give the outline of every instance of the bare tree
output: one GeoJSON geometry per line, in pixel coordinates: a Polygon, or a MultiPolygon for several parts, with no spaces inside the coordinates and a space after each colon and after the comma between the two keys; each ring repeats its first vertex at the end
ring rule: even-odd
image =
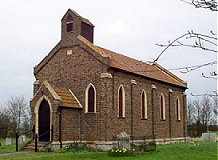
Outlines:
{"type": "Polygon", "coordinates": [[[192,135],[194,134],[194,136],[200,136],[202,132],[210,131],[209,130],[209,126],[212,125],[216,124],[217,115],[215,114],[214,109],[213,101],[212,97],[208,95],[204,95],[201,99],[197,99],[193,101],[189,101],[188,106],[187,115],[188,113],[188,120],[189,134],[192,135]],[[197,132],[193,132],[193,131],[197,131],[197,132]]]}
{"type": "Polygon", "coordinates": [[[209,96],[205,96],[205,98],[204,96],[201,102],[201,111],[200,118],[202,125],[206,127],[206,128],[208,132],[208,126],[211,121],[213,116],[212,117],[213,111],[212,107],[211,98],[209,96]]]}
{"type": "Polygon", "coordinates": [[[211,115],[210,124],[217,125],[218,108],[218,95],[217,91],[213,91],[213,93],[207,94],[193,94],[191,93],[192,96],[197,97],[203,97],[203,99],[201,103],[203,104],[208,105],[210,106],[210,110],[208,111],[212,112],[211,115]],[[207,102],[204,102],[204,100],[208,100],[207,101],[208,104],[204,104],[207,102]]]}
{"type": "MultiPolygon", "coordinates": [[[[205,34],[201,33],[198,33],[192,30],[191,31],[187,31],[187,33],[182,34],[184,35],[179,36],[173,40],[169,40],[168,43],[163,44],[157,43],[156,45],[160,47],[163,47],[163,49],[158,56],[154,59],[153,63],[156,63],[163,54],[171,47],[186,47],[200,49],[209,52],[217,54],[218,53],[217,46],[218,48],[217,42],[218,44],[217,37],[217,33],[213,32],[212,30],[205,34]]],[[[215,0],[180,0],[182,1],[192,5],[196,7],[197,8],[206,8],[210,10],[211,11],[217,11],[217,1],[215,0]]],[[[180,69],[182,73],[187,73],[205,66],[218,64],[217,63],[217,61],[213,61],[205,64],[194,66],[189,66],[183,67],[180,69]]],[[[202,73],[202,77],[206,78],[217,79],[217,71],[211,71],[209,75],[204,73],[202,73]]],[[[179,67],[178,69],[175,70],[179,70],[179,67]]]]}
{"type": "Polygon", "coordinates": [[[28,107],[27,103],[24,97],[11,97],[13,98],[9,99],[6,105],[7,105],[7,111],[9,116],[11,120],[14,124],[15,125],[11,127],[17,132],[19,132],[22,127],[23,122],[27,119],[29,122],[28,107]]]}
{"type": "Polygon", "coordinates": [[[194,122],[194,117],[195,109],[192,101],[189,100],[188,102],[187,109],[187,121],[189,126],[193,124],[194,124],[195,120],[194,122]]]}
{"type": "Polygon", "coordinates": [[[211,124],[214,125],[218,125],[217,116],[218,118],[218,95],[217,91],[214,91],[215,95],[210,97],[213,99],[213,104],[211,105],[215,106],[213,108],[213,116],[214,116],[212,120],[211,119],[211,124]]]}
{"type": "Polygon", "coordinates": [[[193,116],[194,120],[196,123],[200,123],[201,121],[200,114],[201,116],[201,107],[199,99],[193,101],[194,112],[193,116]]]}
{"type": "Polygon", "coordinates": [[[6,108],[2,109],[0,108],[1,109],[0,112],[0,137],[4,137],[3,138],[7,137],[8,134],[10,129],[11,123],[10,118],[5,109],[6,108]]]}

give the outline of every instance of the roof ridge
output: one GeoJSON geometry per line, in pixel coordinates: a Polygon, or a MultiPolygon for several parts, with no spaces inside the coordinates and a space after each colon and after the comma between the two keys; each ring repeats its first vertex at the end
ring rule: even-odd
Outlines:
{"type": "Polygon", "coordinates": [[[152,65],[150,64],[145,62],[137,59],[133,57],[127,56],[124,54],[115,52],[115,51],[110,50],[106,48],[105,48],[95,45],[97,47],[102,49],[107,50],[115,54],[117,54],[125,57],[136,61],[142,63],[146,64],[147,65],[152,65]]]}
{"type": "Polygon", "coordinates": [[[78,39],[86,45],[91,49],[96,52],[100,54],[102,57],[106,58],[110,58],[110,56],[108,55],[102,55],[106,53],[102,53],[101,49],[100,51],[98,47],[95,46],[97,45],[95,45],[82,36],[80,35],[78,35],[77,38],[78,39]]]}
{"type": "Polygon", "coordinates": [[[55,90],[49,83],[46,79],[45,82],[44,80],[42,84],[49,90],[49,91],[53,97],[57,100],[62,100],[60,96],[59,96],[55,90]]]}
{"type": "Polygon", "coordinates": [[[135,58],[124,55],[125,54],[118,53],[114,51],[112,51],[110,50],[96,45],[96,47],[100,48],[101,49],[106,50],[114,54],[115,54],[126,57],[127,58],[132,60],[141,64],[152,66],[152,65],[163,73],[164,73],[175,80],[181,83],[183,83],[183,85],[187,85],[187,82],[184,81],[177,76],[166,69],[159,64],[158,63],[152,64],[147,63],[143,61],[141,61],[135,58]]]}
{"type": "Polygon", "coordinates": [[[164,72],[176,79],[178,81],[182,83],[186,83],[186,82],[171,72],[163,67],[159,64],[157,63],[155,63],[153,64],[164,72]]]}
{"type": "Polygon", "coordinates": [[[34,67],[34,73],[38,72],[44,65],[44,63],[48,60],[46,59],[50,59],[57,51],[61,46],[60,47],[61,41],[61,39],[49,52],[38,64],[34,67]]]}
{"type": "Polygon", "coordinates": [[[90,21],[89,19],[85,18],[79,14],[74,10],[70,8],[69,8],[62,18],[61,17],[61,22],[64,18],[69,12],[72,13],[78,17],[84,22],[93,26],[95,25],[91,22],[90,21]]]}
{"type": "Polygon", "coordinates": [[[80,102],[73,92],[72,93],[71,89],[68,89],[71,94],[75,99],[79,105],[80,108],[83,108],[80,102]]]}

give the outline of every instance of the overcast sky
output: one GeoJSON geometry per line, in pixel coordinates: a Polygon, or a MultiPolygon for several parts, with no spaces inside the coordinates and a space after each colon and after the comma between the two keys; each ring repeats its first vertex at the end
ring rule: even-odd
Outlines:
{"type": "MultiPolygon", "coordinates": [[[[60,32],[61,28],[60,23],[62,17],[69,7],[74,10],[84,17],[89,19],[95,26],[95,44],[124,54],[145,61],[153,59],[161,52],[162,48],[156,46],[155,43],[163,43],[174,39],[190,30],[207,34],[212,30],[216,33],[217,23],[217,14],[203,9],[197,9],[179,0],[160,0],[156,1],[150,0],[140,0],[136,1],[130,0],[114,0],[106,1],[94,0],[90,1],[84,0],[64,0],[60,1],[52,0],[8,0],[1,2],[0,9],[0,70],[0,103],[2,103],[12,96],[17,96],[24,95],[29,101],[32,96],[32,84],[34,80],[33,71],[33,67],[41,61],[60,39],[60,32]]],[[[162,56],[158,62],[166,68],[175,68],[183,66],[200,64],[209,62],[216,59],[216,54],[196,49],[186,48],[171,48],[162,56]]],[[[187,74],[175,73],[188,82],[188,94],[191,92],[196,94],[205,93],[209,93],[213,90],[216,90],[216,80],[208,80],[201,77],[202,72],[208,73],[210,71],[215,71],[216,66],[211,66],[200,69],[187,74]]]]}

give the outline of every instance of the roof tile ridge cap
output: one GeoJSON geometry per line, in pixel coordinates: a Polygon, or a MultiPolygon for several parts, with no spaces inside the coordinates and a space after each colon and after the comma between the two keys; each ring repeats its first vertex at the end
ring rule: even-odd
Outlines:
{"type": "MultiPolygon", "coordinates": [[[[123,56],[127,58],[131,59],[135,61],[141,62],[143,61],[140,61],[136,59],[125,55],[126,54],[118,53],[109,49],[98,46],[95,46],[101,49],[106,50],[109,52],[112,52],[112,54],[117,54],[115,55],[123,56]]],[[[112,58],[110,57],[112,56],[108,55],[109,58],[112,58]]],[[[144,62],[143,62],[144,64],[148,64],[144,62]]]]}
{"type": "Polygon", "coordinates": [[[105,48],[95,45],[94,45],[96,49],[100,52],[103,57],[108,58],[109,58],[110,60],[111,56],[104,52],[105,48]]]}
{"type": "Polygon", "coordinates": [[[37,95],[41,89],[43,85],[44,84],[41,84],[37,91],[33,96],[31,100],[33,101],[37,96],[37,95]]]}
{"type": "Polygon", "coordinates": [[[57,52],[54,52],[55,49],[59,49],[60,46],[61,48],[61,40],[59,41],[58,42],[49,52],[35,67],[33,67],[37,70],[39,70],[38,67],[42,68],[40,67],[44,66],[43,62],[44,64],[44,60],[45,62],[49,60],[51,57],[52,56],[57,52]]]}
{"type": "Polygon", "coordinates": [[[43,82],[43,83],[45,86],[47,88],[54,98],[58,100],[62,100],[60,96],[56,93],[55,89],[51,86],[47,80],[46,80],[44,81],[43,82]]]}
{"type": "Polygon", "coordinates": [[[166,69],[159,64],[158,63],[154,63],[152,64],[158,68],[158,69],[162,71],[166,74],[170,76],[179,82],[180,82],[186,85],[188,83],[177,76],[166,69]]]}
{"type": "Polygon", "coordinates": [[[67,11],[61,19],[62,21],[64,18],[67,14],[67,13],[71,12],[72,13],[76,16],[79,17],[83,17],[80,15],[74,10],[70,8],[69,7],[67,11]]]}
{"type": "Polygon", "coordinates": [[[136,58],[128,56],[122,53],[119,53],[115,51],[113,51],[109,49],[98,46],[97,47],[108,51],[114,53],[112,54],[116,54],[122,56],[123,56],[130,59],[144,64],[149,65],[151,65],[141,60],[139,60],[136,58]]]}
{"type": "Polygon", "coordinates": [[[102,54],[102,52],[97,46],[90,42],[82,36],[80,35],[78,35],[77,38],[78,39],[84,44],[94,51],[98,53],[103,57],[106,58],[110,58],[110,56],[109,55],[105,56],[106,55],[102,54]]]}
{"type": "MultiPolygon", "coordinates": [[[[131,58],[131,57],[124,55],[126,54],[119,53],[115,51],[113,51],[109,49],[98,46],[95,46],[101,49],[106,50],[113,53],[114,54],[115,54],[127,57],[127,58],[131,58]]],[[[134,59],[133,57],[132,59],[134,59]]],[[[136,60],[136,59],[135,58],[135,60],[136,60]]]]}
{"type": "Polygon", "coordinates": [[[81,15],[76,12],[76,11],[70,8],[67,10],[75,14],[76,16],[81,17],[83,17],[81,15]]]}
{"type": "Polygon", "coordinates": [[[86,23],[94,27],[95,27],[93,23],[88,19],[81,16],[79,17],[82,21],[82,22],[86,23]]]}
{"type": "MultiPolygon", "coordinates": [[[[87,21],[90,25],[94,26],[94,25],[89,19],[85,18],[79,14],[74,10],[70,8],[67,10],[71,12],[74,14],[84,22],[87,23],[87,21]]],[[[64,17],[66,15],[62,16],[64,17]]],[[[66,11],[66,13],[67,13],[67,12],[66,11]]],[[[63,19],[63,18],[62,18],[62,19],[63,19]]]]}
{"type": "MultiPolygon", "coordinates": [[[[98,47],[102,49],[106,50],[113,53],[113,54],[117,54],[118,55],[123,56],[132,60],[136,61],[138,63],[142,63],[140,65],[142,64],[152,66],[152,65],[148,63],[141,60],[139,60],[133,57],[128,56],[124,54],[115,52],[116,51],[109,50],[109,49],[97,46],[98,47]]],[[[140,64],[136,64],[138,65],[140,64]]]]}
{"type": "Polygon", "coordinates": [[[68,89],[71,94],[75,99],[79,105],[79,107],[83,108],[80,102],[75,95],[71,90],[72,89],[68,89]]]}

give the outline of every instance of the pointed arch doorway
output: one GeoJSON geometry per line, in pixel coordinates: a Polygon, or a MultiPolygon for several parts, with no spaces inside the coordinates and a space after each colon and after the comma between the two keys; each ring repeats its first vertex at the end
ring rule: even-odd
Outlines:
{"type": "Polygon", "coordinates": [[[50,139],[50,111],[51,113],[50,108],[48,101],[47,102],[44,98],[40,104],[38,112],[38,133],[39,141],[46,142],[48,142],[50,139]]]}

